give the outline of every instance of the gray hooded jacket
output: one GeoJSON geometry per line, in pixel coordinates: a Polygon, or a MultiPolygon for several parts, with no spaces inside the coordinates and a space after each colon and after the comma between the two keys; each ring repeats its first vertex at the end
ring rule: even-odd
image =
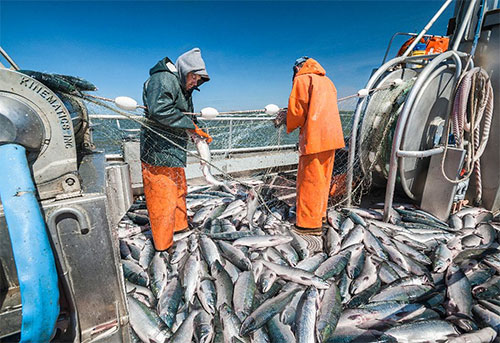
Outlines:
{"type": "Polygon", "coordinates": [[[186,52],[179,57],[176,62],[176,66],[180,79],[181,84],[184,90],[186,77],[189,72],[192,72],[201,76],[201,78],[197,85],[198,87],[205,82],[209,81],[210,79],[206,70],[205,64],[201,56],[201,52],[199,48],[194,48],[191,50],[186,52]]]}

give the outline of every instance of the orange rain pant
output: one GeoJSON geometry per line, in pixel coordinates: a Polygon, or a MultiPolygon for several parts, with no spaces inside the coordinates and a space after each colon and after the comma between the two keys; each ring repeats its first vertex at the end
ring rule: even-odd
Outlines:
{"type": "Polygon", "coordinates": [[[153,239],[156,250],[167,250],[173,243],[173,233],[188,228],[187,218],[186,203],[187,186],[184,168],[176,167],[153,166],[142,162],[144,192],[146,199],[146,203],[149,215],[153,239]]]}
{"type": "Polygon", "coordinates": [[[297,198],[296,225],[302,228],[320,228],[322,225],[322,220],[326,215],[331,180],[335,155],[335,149],[313,154],[301,155],[299,159],[297,178],[297,198]]]}

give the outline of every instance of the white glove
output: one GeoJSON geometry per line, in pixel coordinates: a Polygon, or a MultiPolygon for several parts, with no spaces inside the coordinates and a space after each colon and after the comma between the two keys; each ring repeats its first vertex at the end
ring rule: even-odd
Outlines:
{"type": "Polygon", "coordinates": [[[201,109],[200,113],[201,113],[201,118],[212,119],[218,116],[219,114],[219,112],[214,108],[210,107],[206,107],[206,108],[201,109]]]}

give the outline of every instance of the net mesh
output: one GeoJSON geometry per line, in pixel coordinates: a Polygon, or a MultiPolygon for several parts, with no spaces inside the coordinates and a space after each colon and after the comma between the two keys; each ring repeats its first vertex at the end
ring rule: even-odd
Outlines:
{"type": "MultiPolygon", "coordinates": [[[[212,153],[212,162],[222,159],[229,159],[233,155],[241,152],[269,154],[283,152],[293,152],[297,154],[298,130],[287,135],[285,127],[275,128],[272,117],[257,113],[251,114],[225,116],[212,120],[198,119],[198,125],[212,137],[213,141],[209,146],[212,153]]],[[[84,102],[91,118],[90,125],[95,148],[108,154],[120,154],[122,150],[122,142],[129,140],[139,141],[141,126],[156,131],[157,127],[151,127],[125,117],[124,120],[112,119],[96,119],[108,115],[115,115],[123,112],[112,105],[86,98],[84,102]]],[[[333,189],[330,205],[334,205],[345,198],[345,177],[348,167],[348,152],[347,147],[336,152],[332,182],[337,185],[333,189]]],[[[279,172],[278,179],[274,179],[274,186],[277,190],[278,196],[292,198],[295,187],[296,166],[289,166],[290,172],[279,172]]],[[[339,102],[340,117],[346,142],[348,142],[352,125],[352,118],[356,104],[358,98],[350,98],[339,102]]],[[[269,175],[275,175],[279,165],[275,167],[257,171],[258,177],[264,180],[269,179],[269,175]]],[[[155,144],[164,145],[165,139],[177,142],[175,134],[157,135],[155,144]]],[[[186,149],[197,155],[196,147],[191,140],[187,139],[188,143],[186,149]]],[[[223,181],[228,176],[219,171],[211,170],[218,174],[217,178],[223,181]]],[[[128,113],[132,116],[143,116],[143,110],[128,113]]],[[[147,146],[144,153],[148,153],[147,146]]],[[[157,149],[153,145],[151,149],[157,149]]],[[[252,165],[253,169],[259,169],[252,165]]],[[[185,135],[180,138],[185,139],[185,135]]]]}
{"type": "MultiPolygon", "coordinates": [[[[121,154],[123,141],[139,141],[141,128],[157,133],[153,144],[145,147],[144,151],[147,155],[150,150],[160,151],[156,145],[176,144],[188,151],[188,163],[201,163],[208,162],[209,174],[217,174],[216,181],[234,185],[238,182],[224,170],[216,166],[218,160],[231,159],[234,155],[242,152],[260,154],[297,153],[298,130],[288,135],[284,127],[275,128],[272,117],[257,112],[234,115],[227,115],[211,120],[198,119],[198,125],[214,139],[210,146],[211,160],[201,160],[196,147],[183,130],[164,132],[157,126],[143,120],[143,109],[125,113],[112,104],[84,96],[78,99],[88,113],[90,120],[84,123],[75,114],[74,119],[75,129],[90,126],[92,142],[87,144],[107,154],[121,154]],[[121,114],[120,119],[116,119],[116,114],[121,114]]],[[[412,85],[410,81],[398,86],[372,91],[370,98],[377,94],[379,106],[368,111],[363,108],[360,123],[357,128],[357,150],[351,168],[349,164],[349,142],[353,129],[353,117],[359,98],[351,97],[340,99],[338,103],[346,147],[336,151],[329,201],[329,207],[346,205],[347,193],[346,176],[352,167],[353,179],[351,198],[353,203],[360,203],[363,194],[369,191],[373,183],[373,173],[383,176],[386,170],[387,158],[390,148],[392,131],[408,90],[412,85]],[[363,121],[366,112],[370,117],[363,121]]],[[[271,187],[276,197],[292,205],[295,201],[296,177],[296,165],[288,165],[287,169],[277,164],[271,167],[259,169],[258,166],[248,166],[256,172],[249,176],[256,177],[271,187]]],[[[180,184],[185,183],[183,172],[174,182],[180,184]]]]}

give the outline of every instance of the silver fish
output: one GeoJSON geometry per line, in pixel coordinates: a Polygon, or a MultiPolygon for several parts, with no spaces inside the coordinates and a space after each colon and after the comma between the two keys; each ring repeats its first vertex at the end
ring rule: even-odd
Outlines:
{"type": "Polygon", "coordinates": [[[188,244],[187,239],[185,239],[178,241],[173,247],[173,251],[170,262],[171,264],[175,264],[179,262],[185,255],[188,249],[188,244]]]}
{"type": "Polygon", "coordinates": [[[177,330],[176,330],[174,334],[170,340],[170,342],[174,343],[178,343],[191,342],[192,340],[195,328],[194,324],[196,319],[200,312],[200,310],[192,310],[184,320],[177,330]]]}
{"type": "Polygon", "coordinates": [[[290,327],[280,322],[277,314],[267,322],[267,328],[272,342],[295,342],[295,337],[290,327]]]}
{"type": "Polygon", "coordinates": [[[161,296],[158,302],[157,311],[160,317],[167,326],[172,329],[182,296],[182,288],[178,279],[179,278],[175,278],[169,282],[161,296]]]}
{"type": "Polygon", "coordinates": [[[281,322],[284,324],[288,325],[292,325],[294,324],[297,312],[297,308],[299,301],[301,298],[305,290],[299,290],[294,296],[290,302],[285,308],[282,312],[279,317],[281,322]]]}
{"type": "Polygon", "coordinates": [[[148,239],[142,248],[141,253],[139,257],[139,264],[143,269],[147,269],[152,260],[155,253],[155,249],[152,241],[148,239]]]}
{"type": "Polygon", "coordinates": [[[307,258],[310,254],[310,251],[309,251],[307,242],[301,237],[294,232],[290,230],[290,234],[292,238],[291,244],[292,246],[297,252],[302,260],[307,258]]]}
{"type": "Polygon", "coordinates": [[[480,330],[461,335],[457,337],[453,337],[448,340],[447,343],[485,343],[494,342],[497,335],[496,331],[490,327],[487,327],[480,330]]]}
{"type": "Polygon", "coordinates": [[[209,279],[203,279],[199,284],[197,291],[197,295],[200,302],[203,307],[207,313],[214,315],[216,310],[216,292],[215,285],[213,281],[209,279]]]}
{"type": "Polygon", "coordinates": [[[195,319],[195,338],[196,342],[201,343],[213,343],[215,336],[215,327],[213,323],[213,316],[205,311],[201,311],[195,319]]]}
{"type": "Polygon", "coordinates": [[[155,312],[131,296],[128,296],[129,316],[130,323],[133,329],[142,341],[147,342],[152,342],[165,343],[171,336],[171,334],[166,326],[155,312]]]}
{"type": "Polygon", "coordinates": [[[292,241],[292,237],[288,236],[277,236],[259,235],[255,235],[257,236],[252,236],[240,238],[233,242],[233,246],[247,246],[256,249],[270,247],[274,246],[288,243],[292,241]]]}
{"type": "Polygon", "coordinates": [[[216,307],[217,309],[225,303],[230,304],[232,303],[233,295],[233,284],[229,275],[222,265],[217,261],[215,261],[211,268],[211,274],[214,279],[216,289],[217,299],[216,307]]]}
{"type": "Polygon", "coordinates": [[[201,266],[198,254],[191,254],[185,263],[181,277],[182,283],[184,290],[184,298],[187,303],[192,304],[194,299],[193,298],[196,290],[197,290],[200,277],[200,272],[201,266]]]}
{"type": "Polygon", "coordinates": [[[364,230],[363,226],[358,224],[344,237],[341,246],[341,250],[343,250],[350,246],[359,244],[363,242],[364,232],[364,230]]]}
{"type": "Polygon", "coordinates": [[[244,320],[251,312],[256,289],[256,284],[252,272],[246,271],[240,274],[238,279],[235,284],[234,289],[233,299],[234,309],[236,315],[240,320],[244,320]]]}
{"type": "Polygon", "coordinates": [[[150,281],[149,276],[146,271],[141,268],[138,264],[130,260],[122,260],[123,273],[126,279],[133,283],[138,285],[147,287],[150,281]]]}
{"type": "Polygon", "coordinates": [[[150,277],[150,286],[153,293],[156,298],[160,298],[161,295],[165,287],[166,287],[168,274],[166,262],[161,253],[157,252],[154,256],[149,266],[148,270],[150,277]]]}
{"type": "Polygon", "coordinates": [[[208,237],[204,235],[201,235],[199,239],[200,248],[202,255],[210,268],[211,268],[213,264],[217,261],[222,264],[222,259],[217,248],[216,244],[208,237]]]}
{"type": "Polygon", "coordinates": [[[219,309],[220,314],[220,318],[223,330],[224,343],[243,342],[248,342],[248,339],[241,336],[239,332],[241,327],[241,323],[237,316],[235,315],[233,310],[228,304],[224,303],[219,309]]]}
{"type": "Polygon", "coordinates": [[[450,312],[454,314],[456,313],[465,315],[471,318],[472,298],[471,287],[469,281],[461,269],[453,263],[448,269],[446,276],[447,294],[449,300],[448,307],[450,308],[450,312]]]}
{"type": "Polygon", "coordinates": [[[224,212],[217,218],[221,219],[233,216],[240,212],[244,210],[246,205],[241,199],[237,199],[228,205],[224,212]]]}
{"type": "Polygon", "coordinates": [[[414,343],[423,342],[433,342],[444,341],[448,338],[459,333],[459,331],[451,324],[445,321],[439,320],[428,320],[424,321],[417,321],[412,323],[406,324],[392,328],[386,331],[385,334],[394,337],[400,342],[410,342],[414,343]]]}
{"type": "Polygon", "coordinates": [[[316,326],[318,341],[322,342],[326,342],[333,334],[337,325],[342,309],[341,296],[338,287],[333,283],[330,288],[326,290],[324,294],[319,308],[319,312],[316,326]]]}
{"type": "Polygon", "coordinates": [[[221,250],[223,256],[237,267],[242,270],[246,271],[251,269],[252,267],[251,263],[247,256],[241,250],[230,244],[223,241],[219,241],[218,244],[221,250]]]}
{"type": "Polygon", "coordinates": [[[213,185],[220,186],[225,186],[224,182],[218,180],[212,175],[209,163],[211,162],[211,155],[210,150],[208,144],[205,139],[196,134],[189,130],[187,130],[188,135],[194,143],[197,149],[199,156],[201,157],[200,162],[200,167],[205,178],[208,183],[213,185]]]}
{"type": "Polygon", "coordinates": [[[323,280],[319,277],[309,272],[299,269],[291,267],[283,266],[278,264],[263,260],[262,262],[265,266],[271,270],[279,276],[284,279],[292,281],[299,284],[318,287],[316,288],[321,289],[325,289],[329,288],[329,283],[323,280]]]}
{"type": "Polygon", "coordinates": [[[283,310],[286,305],[291,299],[294,295],[299,289],[298,287],[291,289],[265,301],[252,312],[245,320],[241,325],[240,334],[241,336],[245,336],[254,331],[258,329],[267,323],[267,321],[283,310]]]}
{"type": "Polygon", "coordinates": [[[258,192],[256,188],[251,188],[248,193],[247,200],[246,199],[247,205],[247,211],[246,218],[251,229],[254,225],[254,221],[253,223],[255,213],[257,209],[259,202],[258,192]]]}
{"type": "Polygon", "coordinates": [[[151,307],[155,306],[157,302],[155,297],[151,291],[147,287],[136,285],[126,280],[125,282],[127,294],[129,294],[146,305],[146,306],[151,307]]]}
{"type": "Polygon", "coordinates": [[[326,253],[318,253],[301,261],[297,263],[295,267],[299,269],[302,269],[307,271],[312,272],[318,268],[321,263],[325,261],[326,257],[326,253]]]}
{"type": "Polygon", "coordinates": [[[314,342],[315,338],[316,309],[316,304],[318,296],[318,290],[314,287],[308,287],[302,296],[299,302],[297,309],[297,314],[295,323],[297,343],[305,343],[314,342]]]}
{"type": "Polygon", "coordinates": [[[433,271],[439,273],[441,273],[445,271],[451,263],[452,261],[452,253],[448,247],[444,244],[440,244],[436,250],[435,255],[433,262],[433,271]]]}
{"type": "Polygon", "coordinates": [[[351,294],[355,295],[360,293],[375,283],[377,279],[377,268],[370,256],[366,256],[363,269],[360,275],[356,278],[355,278],[351,284],[350,290],[351,294]]]}

